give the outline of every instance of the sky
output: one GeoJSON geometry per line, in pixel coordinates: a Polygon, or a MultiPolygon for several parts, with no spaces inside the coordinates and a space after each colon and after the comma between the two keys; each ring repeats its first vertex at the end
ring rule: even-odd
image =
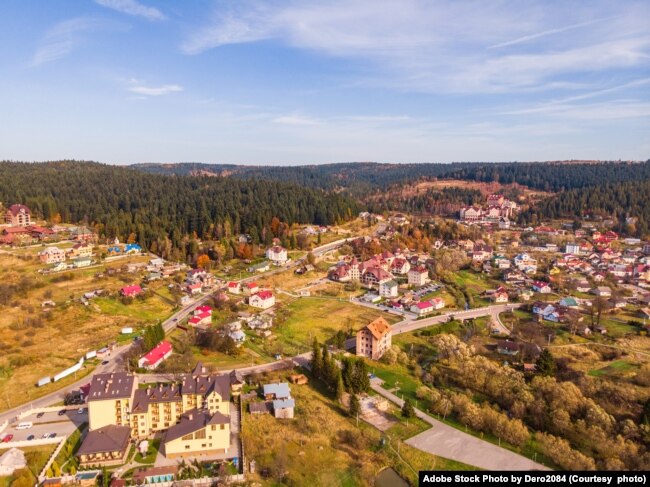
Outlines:
{"type": "Polygon", "coordinates": [[[0,5],[0,159],[35,161],[64,159],[93,160],[113,164],[191,162],[250,164],[312,164],[352,161],[404,162],[525,161],[580,159],[647,160],[650,156],[650,3],[646,1],[592,1],[284,0],[203,0],[183,1],[123,0],[1,0],[0,5]]]}

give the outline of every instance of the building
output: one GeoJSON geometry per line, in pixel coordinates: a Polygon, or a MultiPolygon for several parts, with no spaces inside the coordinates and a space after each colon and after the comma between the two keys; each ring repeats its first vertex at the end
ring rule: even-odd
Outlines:
{"type": "Polygon", "coordinates": [[[545,294],[551,293],[551,288],[548,283],[547,283],[543,281],[536,281],[532,283],[532,288],[534,292],[545,294]]]}
{"type": "Polygon", "coordinates": [[[120,289],[120,294],[125,297],[135,297],[142,293],[143,291],[140,285],[129,285],[131,286],[126,286],[120,289]]]}
{"type": "Polygon", "coordinates": [[[49,264],[63,262],[66,260],[66,255],[65,251],[57,247],[48,247],[37,254],[41,263],[49,264]]]}
{"type": "Polygon", "coordinates": [[[79,242],[73,246],[69,253],[70,253],[71,257],[77,258],[90,257],[92,256],[93,249],[92,245],[84,242],[79,242]]]}
{"type": "Polygon", "coordinates": [[[599,286],[592,290],[592,294],[593,294],[599,297],[611,297],[612,293],[611,294],[611,289],[607,286],[599,286]]]}
{"type": "Polygon", "coordinates": [[[120,465],[125,463],[128,453],[131,434],[131,429],[129,426],[107,425],[88,432],[75,456],[79,459],[80,466],[87,467],[99,465],[109,466],[112,465],[120,465]]]}
{"type": "MultiPolygon", "coordinates": [[[[136,376],[120,372],[96,375],[92,379],[88,396],[89,424],[90,432],[109,426],[117,426],[128,427],[130,438],[146,438],[158,431],[164,431],[181,422],[190,421],[192,433],[192,441],[184,440],[171,445],[168,449],[173,455],[187,451],[186,444],[195,453],[218,451],[226,451],[230,444],[230,420],[225,421],[223,417],[230,417],[230,376],[209,374],[200,362],[192,373],[182,375],[177,382],[159,384],[155,387],[139,388],[136,376]],[[219,432],[209,433],[210,427],[206,433],[213,435],[212,442],[195,442],[194,434],[200,429],[196,422],[198,417],[203,417],[204,425],[224,424],[225,434],[219,426],[219,432]],[[182,417],[186,412],[197,411],[192,419],[182,417]],[[218,413],[217,418],[213,420],[212,416],[218,413]]],[[[163,440],[172,442],[177,439],[173,434],[163,440]]],[[[189,432],[181,436],[188,436],[189,432]]]]}
{"type": "Polygon", "coordinates": [[[398,283],[392,280],[384,282],[380,283],[379,288],[379,292],[380,296],[385,297],[398,297],[398,283]]]}
{"type": "Polygon", "coordinates": [[[227,283],[227,291],[233,294],[240,294],[241,292],[241,286],[239,282],[232,281],[227,283]]]}
{"type": "Polygon", "coordinates": [[[423,316],[430,313],[435,309],[433,305],[430,301],[424,301],[415,303],[411,306],[410,311],[414,313],[419,316],[423,316]]]}
{"type": "Polygon", "coordinates": [[[356,339],[356,354],[374,360],[379,360],[392,345],[392,331],[391,327],[384,318],[380,317],[373,321],[357,332],[356,339]]]}
{"type": "Polygon", "coordinates": [[[287,263],[288,259],[287,249],[277,245],[267,249],[266,254],[266,258],[270,260],[275,265],[283,265],[287,263]]]}
{"type": "Polygon", "coordinates": [[[150,351],[138,360],[138,366],[150,370],[154,370],[174,352],[171,343],[165,340],[163,340],[150,351]]]}
{"type": "Polygon", "coordinates": [[[280,383],[263,384],[263,395],[266,400],[279,400],[292,398],[291,397],[290,389],[288,383],[284,382],[280,383]]]}
{"type": "Polygon", "coordinates": [[[249,296],[253,295],[259,292],[259,287],[257,283],[255,282],[250,282],[252,283],[247,283],[244,288],[244,293],[249,296]]]}
{"type": "Polygon", "coordinates": [[[12,204],[6,211],[4,217],[4,222],[12,226],[18,226],[23,227],[27,226],[31,224],[31,213],[30,209],[26,206],[21,204],[12,204]]]}
{"type": "Polygon", "coordinates": [[[206,409],[192,409],[181,415],[179,423],[169,428],[163,437],[164,453],[167,458],[180,458],[190,456],[194,456],[198,453],[203,454],[213,454],[226,453],[230,446],[230,416],[218,411],[213,413],[206,409]]]}
{"type": "Polygon", "coordinates": [[[380,285],[392,279],[393,277],[390,273],[380,267],[370,267],[365,269],[361,277],[361,282],[369,288],[380,285]]]}
{"type": "Polygon", "coordinates": [[[429,280],[428,271],[426,267],[422,266],[416,266],[418,267],[411,268],[408,272],[408,284],[415,286],[421,286],[426,284],[429,280]]]}
{"type": "Polygon", "coordinates": [[[292,419],[294,416],[295,400],[292,398],[273,400],[272,403],[274,415],[275,418],[284,419],[292,419]]]}
{"type": "MultiPolygon", "coordinates": [[[[133,482],[138,485],[167,482],[173,482],[178,470],[178,466],[174,465],[166,466],[146,468],[142,468],[136,471],[133,475],[133,482]]],[[[115,487],[112,483],[110,487],[115,487]]]]}
{"type": "Polygon", "coordinates": [[[24,469],[27,465],[27,464],[24,452],[16,448],[10,448],[0,456],[0,477],[12,475],[16,470],[24,469]]]}
{"type": "Polygon", "coordinates": [[[567,243],[565,246],[565,254],[578,255],[582,254],[582,249],[580,244],[576,243],[567,243]]]}
{"type": "Polygon", "coordinates": [[[253,295],[249,299],[249,304],[250,306],[262,309],[267,309],[275,305],[275,297],[271,291],[267,290],[262,290],[253,295]]]}
{"type": "Polygon", "coordinates": [[[435,297],[430,300],[431,305],[432,305],[435,310],[443,309],[445,307],[445,303],[443,299],[439,297],[435,297]]]}

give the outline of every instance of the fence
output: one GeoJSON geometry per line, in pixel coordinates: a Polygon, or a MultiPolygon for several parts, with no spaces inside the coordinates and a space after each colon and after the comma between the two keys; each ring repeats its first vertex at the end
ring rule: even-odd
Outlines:
{"type": "MultiPolygon", "coordinates": [[[[63,438],[53,452],[44,466],[42,470],[39,475],[39,480],[43,481],[42,480],[46,478],[46,473],[48,469],[49,469],[53,462],[60,452],[65,444],[68,438],[63,438]]],[[[33,443],[35,441],[35,440],[31,442],[33,443]]]]}
{"type": "Polygon", "coordinates": [[[51,438],[37,439],[31,440],[13,441],[5,443],[0,443],[0,449],[18,448],[25,447],[38,446],[42,445],[55,444],[66,440],[59,437],[60,438],[51,438]]]}

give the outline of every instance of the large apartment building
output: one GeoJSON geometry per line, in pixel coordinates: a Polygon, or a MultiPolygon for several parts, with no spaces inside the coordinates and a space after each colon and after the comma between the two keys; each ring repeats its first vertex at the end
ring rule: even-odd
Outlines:
{"type": "Polygon", "coordinates": [[[387,350],[391,348],[392,344],[392,331],[391,327],[384,318],[380,317],[370,323],[358,332],[356,338],[356,355],[366,357],[375,360],[379,360],[387,350]]]}
{"type": "Polygon", "coordinates": [[[181,375],[176,382],[146,386],[139,386],[136,376],[121,372],[94,375],[88,396],[89,426],[90,432],[109,426],[129,426],[131,438],[146,438],[159,431],[166,431],[163,442],[170,455],[177,456],[188,454],[226,452],[230,446],[230,376],[209,374],[200,362],[192,373],[181,375]],[[206,438],[211,441],[194,441],[206,438]]]}

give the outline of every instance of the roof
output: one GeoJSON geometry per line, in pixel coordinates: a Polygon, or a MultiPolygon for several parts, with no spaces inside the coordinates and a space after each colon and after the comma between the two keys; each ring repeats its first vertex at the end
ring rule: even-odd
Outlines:
{"type": "Polygon", "coordinates": [[[0,467],[19,469],[25,467],[27,462],[23,451],[16,448],[11,448],[4,453],[0,457],[0,467]]]}
{"type": "Polygon", "coordinates": [[[432,303],[428,301],[425,301],[421,302],[415,303],[415,307],[416,305],[418,309],[426,309],[430,307],[432,307],[432,303]]]}
{"type": "Polygon", "coordinates": [[[8,209],[8,211],[12,213],[13,216],[17,216],[18,214],[22,212],[27,213],[31,213],[29,208],[25,205],[19,204],[12,204],[8,209]]]}
{"type": "Polygon", "coordinates": [[[90,390],[88,398],[89,401],[98,400],[110,399],[127,398],[131,396],[134,383],[134,376],[123,372],[117,372],[113,373],[99,374],[93,376],[90,386],[90,390]]]}
{"type": "Polygon", "coordinates": [[[295,403],[294,399],[290,398],[289,399],[279,400],[274,400],[273,402],[273,406],[274,410],[290,408],[294,408],[295,407],[295,403]]]}
{"type": "Polygon", "coordinates": [[[131,285],[123,287],[120,291],[124,294],[129,294],[142,292],[142,290],[141,286],[136,284],[137,285],[131,285]]]}
{"type": "Polygon", "coordinates": [[[229,373],[231,385],[232,384],[243,384],[244,382],[243,376],[242,376],[240,372],[236,370],[232,370],[230,374],[229,373]]]}
{"type": "Polygon", "coordinates": [[[371,333],[375,339],[379,340],[380,339],[387,334],[391,332],[391,328],[390,326],[383,317],[379,317],[370,323],[365,327],[371,333]]]}
{"type": "Polygon", "coordinates": [[[252,413],[268,413],[270,412],[270,408],[271,402],[259,401],[249,402],[249,411],[252,413]]]}
{"type": "Polygon", "coordinates": [[[155,364],[164,359],[165,355],[166,355],[172,351],[172,345],[167,341],[163,340],[155,347],[143,357],[146,361],[148,363],[151,365],[155,364]]]}
{"type": "Polygon", "coordinates": [[[203,410],[192,409],[182,415],[179,423],[169,428],[164,438],[165,443],[169,442],[204,428],[209,425],[215,424],[230,424],[230,417],[218,412],[211,416],[208,410],[203,410]]]}
{"type": "Polygon", "coordinates": [[[256,282],[246,283],[247,288],[251,289],[259,287],[257,283],[256,282]]]}
{"type": "Polygon", "coordinates": [[[106,452],[123,451],[127,448],[131,434],[131,430],[130,426],[125,426],[109,425],[98,429],[89,431],[79,449],[76,455],[86,455],[106,452]]]}
{"type": "Polygon", "coordinates": [[[275,383],[267,384],[263,385],[263,394],[266,396],[270,394],[274,395],[277,398],[288,398],[291,396],[289,387],[288,383],[284,382],[282,383],[275,383]]]}
{"type": "Polygon", "coordinates": [[[240,283],[232,281],[228,283],[228,287],[231,288],[236,288],[240,287],[240,283]]]}
{"type": "Polygon", "coordinates": [[[271,291],[267,290],[264,290],[259,292],[255,295],[262,299],[269,299],[273,297],[273,293],[271,291]]]}

